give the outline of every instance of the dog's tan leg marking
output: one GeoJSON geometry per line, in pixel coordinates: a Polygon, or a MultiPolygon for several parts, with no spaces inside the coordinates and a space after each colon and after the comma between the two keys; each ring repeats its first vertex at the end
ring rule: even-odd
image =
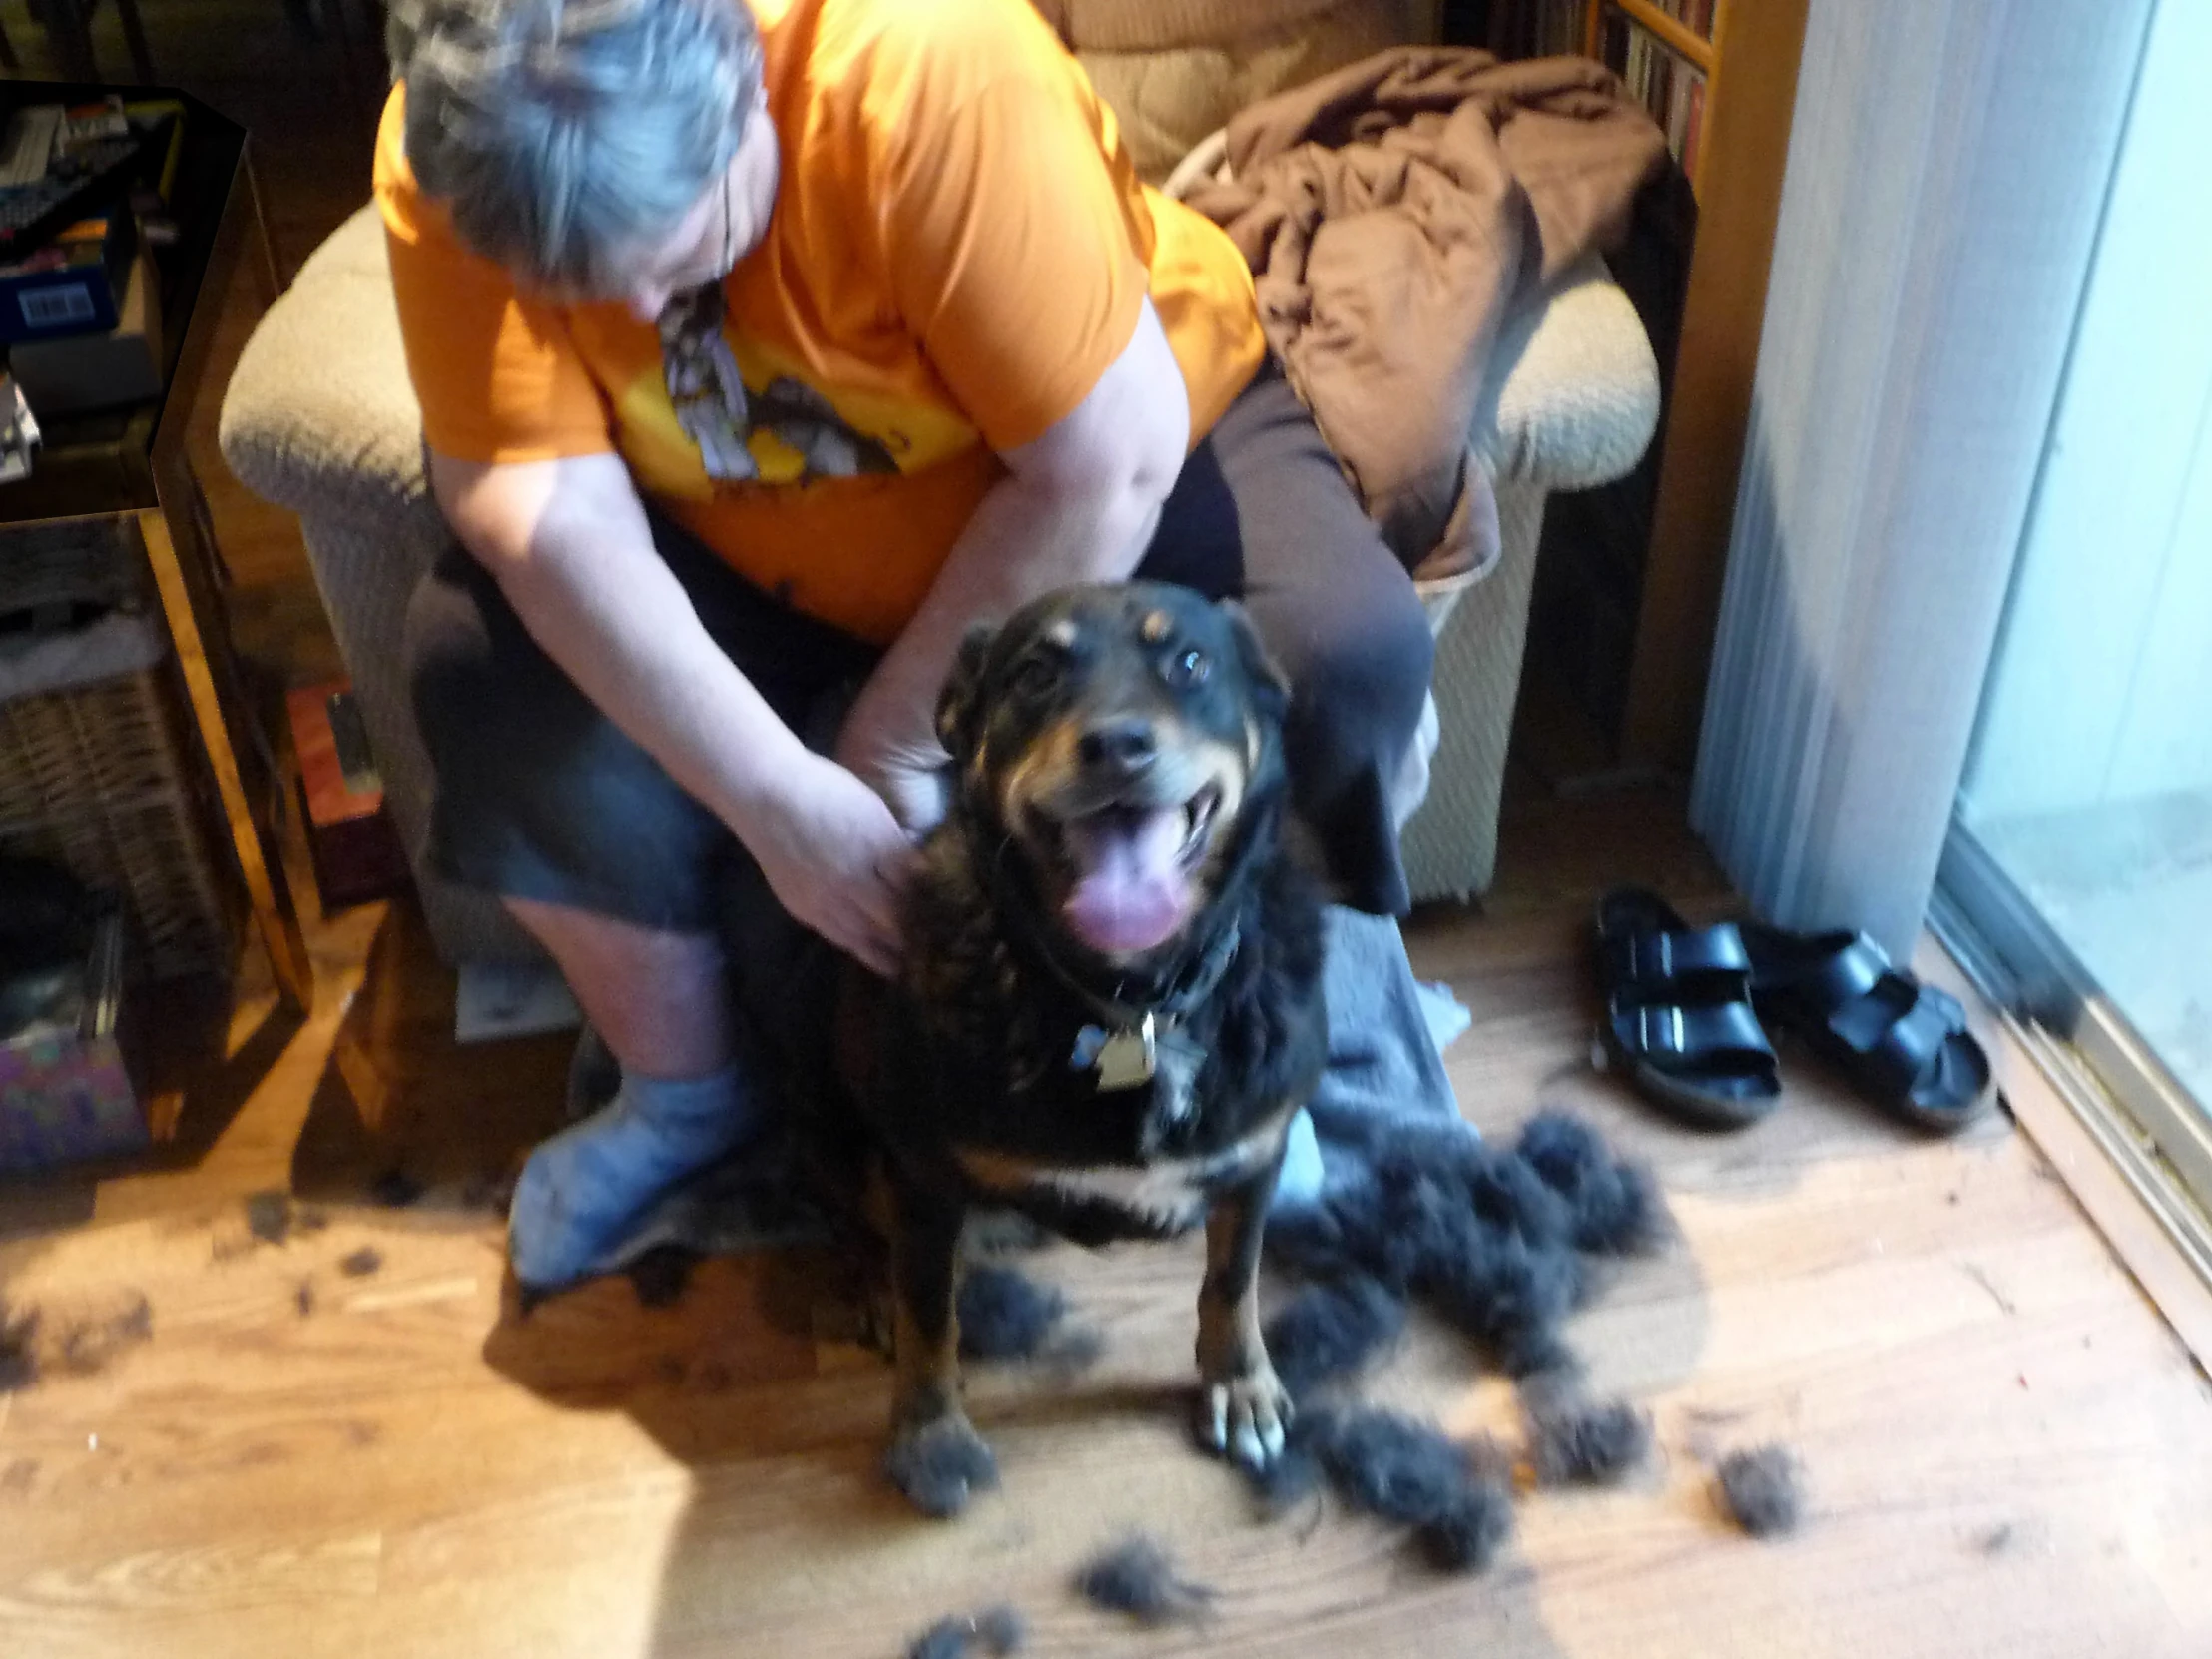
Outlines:
{"type": "Polygon", "coordinates": [[[934,1421],[961,1413],[957,1316],[950,1312],[934,1322],[918,1317],[904,1293],[896,1295],[893,1308],[896,1385],[893,1416],[894,1427],[903,1428],[934,1421]]]}
{"type": "Polygon", "coordinates": [[[1200,1433],[1208,1445],[1248,1467],[1265,1468],[1281,1454],[1293,1412],[1292,1401],[1269,1361],[1260,1327],[1258,1273],[1265,1218],[1281,1164],[1278,1157],[1261,1178],[1217,1200],[1207,1220],[1207,1271],[1199,1293],[1197,1361],[1201,1377],[1200,1433]]]}
{"type": "Polygon", "coordinates": [[[996,1463],[965,1413],[961,1399],[956,1305],[963,1212],[955,1204],[900,1188],[894,1190],[893,1272],[895,1368],[890,1474],[912,1502],[930,1514],[949,1517],[963,1509],[974,1490],[996,1485],[996,1463]]]}

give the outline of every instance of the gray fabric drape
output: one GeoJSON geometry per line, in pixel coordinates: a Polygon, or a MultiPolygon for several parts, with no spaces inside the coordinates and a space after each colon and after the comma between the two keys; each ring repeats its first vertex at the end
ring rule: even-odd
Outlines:
{"type": "Polygon", "coordinates": [[[1692,798],[1691,818],[1757,910],[1786,925],[1864,928],[1900,959],[1910,955],[1926,912],[2090,259],[2153,0],[1815,0],[1810,14],[1726,582],[1692,798]]]}

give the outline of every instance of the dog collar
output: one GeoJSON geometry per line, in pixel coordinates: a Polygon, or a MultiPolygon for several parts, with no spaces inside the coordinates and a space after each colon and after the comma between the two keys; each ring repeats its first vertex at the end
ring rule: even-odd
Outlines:
{"type": "Polygon", "coordinates": [[[1087,1024],[1078,1029],[1069,1060],[1070,1070],[1096,1072],[1096,1088],[1101,1092],[1116,1092],[1149,1084],[1158,1070],[1158,1032],[1156,1015],[1147,1011],[1135,1027],[1121,1027],[1110,1031],[1100,1025],[1087,1024]]]}
{"type": "Polygon", "coordinates": [[[1101,1022],[1085,1024],[1077,1031],[1067,1064],[1072,1071],[1093,1071],[1099,1092],[1120,1092],[1150,1084],[1159,1070],[1159,1043],[1171,1039],[1184,1014],[1204,1001],[1218,985],[1239,948],[1241,929],[1234,921],[1187,974],[1156,1003],[1138,1008],[1086,990],[1047,953],[1046,960],[1057,975],[1102,1017],[1101,1022]]]}
{"type": "Polygon", "coordinates": [[[1099,1092],[1121,1092],[1150,1084],[1159,1072],[1161,1043],[1171,1042],[1183,1016],[1214,992],[1235,956],[1241,940],[1241,924],[1233,919],[1207,950],[1155,1000],[1135,1006],[1090,990],[1068,971],[1019,904],[1006,902],[1005,878],[996,860],[979,860],[987,887],[1002,917],[1009,918],[1038,961],[1099,1018],[1078,1028],[1067,1060],[1070,1071],[1093,1071],[1099,1092]]]}

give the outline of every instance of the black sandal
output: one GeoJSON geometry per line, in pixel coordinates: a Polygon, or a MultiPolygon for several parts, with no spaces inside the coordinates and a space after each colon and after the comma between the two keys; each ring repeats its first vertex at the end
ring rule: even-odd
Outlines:
{"type": "Polygon", "coordinates": [[[1606,1049],[1643,1093],[1678,1116],[1703,1127],[1740,1128],[1766,1117],[1781,1097],[1775,1057],[1751,1001],[1751,959],[1738,929],[1731,923],[1695,930],[1657,894],[1642,888],[1618,888],[1601,899],[1596,916],[1597,973],[1608,1003],[1601,1037],[1606,1049]]]}
{"type": "Polygon", "coordinates": [[[1909,1123],[1936,1133],[1953,1133],[1976,1119],[1988,1100],[1991,1070],[1984,1051],[1968,1029],[1964,1010],[1953,996],[1896,967],[1872,939],[1842,931],[1802,934],[1746,922],[1740,932],[1750,957],[1752,998],[1761,1013],[1800,1037],[1835,1066],[1866,1096],[1909,1123]]]}

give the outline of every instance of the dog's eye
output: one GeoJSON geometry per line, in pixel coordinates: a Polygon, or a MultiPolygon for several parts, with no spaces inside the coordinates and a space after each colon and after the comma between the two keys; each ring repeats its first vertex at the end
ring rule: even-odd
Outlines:
{"type": "Polygon", "coordinates": [[[1033,655],[1022,660],[1013,672],[1013,690],[1020,696],[1034,698],[1050,694],[1060,682],[1063,664],[1058,656],[1033,655]]]}
{"type": "Polygon", "coordinates": [[[1166,678],[1171,685],[1181,688],[1195,687],[1204,683],[1211,673],[1211,662],[1204,652],[1192,647],[1182,652],[1170,660],[1165,670],[1166,678]]]}

